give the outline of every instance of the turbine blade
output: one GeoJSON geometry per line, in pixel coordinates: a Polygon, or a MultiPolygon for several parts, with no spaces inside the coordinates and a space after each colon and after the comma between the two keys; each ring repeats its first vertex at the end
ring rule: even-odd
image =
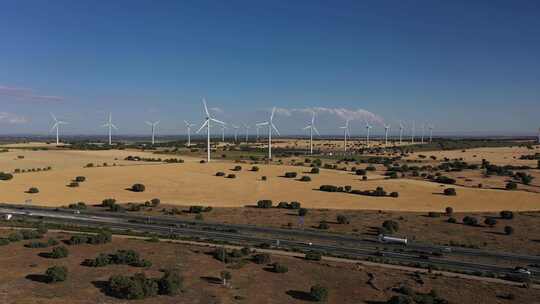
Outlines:
{"type": "Polygon", "coordinates": [[[209,120],[207,118],[205,121],[201,126],[196,132],[197,133],[198,133],[206,126],[207,126],[209,120]]]}
{"type": "Polygon", "coordinates": [[[118,130],[118,129],[114,124],[110,124],[112,125],[110,126],[116,130],[118,130]]]}
{"type": "Polygon", "coordinates": [[[211,117],[210,116],[206,102],[205,98],[202,98],[202,102],[204,107],[205,112],[207,116],[207,117],[211,117]]]}
{"type": "Polygon", "coordinates": [[[150,126],[154,125],[150,122],[148,121],[147,121],[145,123],[150,126]]]}
{"type": "Polygon", "coordinates": [[[264,126],[269,124],[269,122],[260,122],[262,123],[257,123],[256,126],[264,126]]]}
{"type": "Polygon", "coordinates": [[[316,134],[320,136],[320,134],[316,127],[314,126],[313,125],[313,130],[314,130],[316,134]]]}
{"type": "Polygon", "coordinates": [[[55,123],[52,127],[50,131],[51,132],[56,128],[58,127],[58,123],[55,123]]]}
{"type": "Polygon", "coordinates": [[[280,135],[280,134],[278,130],[274,124],[273,123],[269,124],[271,125],[272,129],[276,132],[279,137],[280,135]]]}
{"type": "Polygon", "coordinates": [[[270,122],[274,121],[273,120],[274,115],[275,113],[276,107],[273,107],[270,118],[270,122]]]}
{"type": "Polygon", "coordinates": [[[57,119],[53,113],[51,111],[50,114],[51,116],[56,123],[57,119]]]}
{"type": "Polygon", "coordinates": [[[307,126],[302,129],[305,130],[312,128],[312,126],[310,125],[307,126]]]}
{"type": "Polygon", "coordinates": [[[225,125],[226,123],[216,119],[212,118],[210,118],[211,120],[215,122],[220,124],[225,125]]]}

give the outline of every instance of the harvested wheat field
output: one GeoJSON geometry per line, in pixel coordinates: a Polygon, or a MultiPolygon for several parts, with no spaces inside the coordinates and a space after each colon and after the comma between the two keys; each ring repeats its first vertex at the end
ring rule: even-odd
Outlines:
{"type": "Polygon", "coordinates": [[[52,166],[50,171],[32,172],[15,174],[12,180],[0,182],[0,200],[12,203],[21,203],[30,198],[37,205],[58,206],[80,201],[88,203],[99,203],[105,198],[114,198],[121,202],[140,202],[159,197],[164,203],[186,205],[196,204],[225,207],[252,205],[261,199],[270,199],[274,201],[300,201],[304,207],[312,208],[423,211],[441,210],[450,204],[457,211],[495,211],[503,209],[522,210],[540,210],[540,194],[521,191],[510,191],[456,187],[458,195],[450,197],[441,194],[445,186],[430,182],[405,179],[386,180],[376,173],[369,175],[369,180],[364,181],[350,172],[322,169],[320,174],[307,174],[308,168],[276,165],[257,165],[261,170],[254,172],[250,171],[252,165],[244,164],[241,171],[231,171],[237,163],[218,161],[202,165],[194,158],[187,159],[184,164],[170,164],[123,161],[128,154],[149,157],[166,157],[148,153],[112,150],[106,151],[51,151],[20,151],[0,153],[0,166],[4,172],[13,169],[52,166]],[[399,198],[362,196],[345,193],[331,193],[318,191],[319,186],[324,184],[342,186],[351,185],[353,189],[372,190],[381,185],[387,192],[399,191],[399,198]],[[74,188],[66,186],[77,176],[86,176],[86,181],[74,188]],[[133,192],[128,189],[135,183],[145,184],[145,192],[133,192]],[[218,170],[227,174],[235,174],[237,178],[215,177],[218,170]],[[83,168],[86,163],[102,164],[107,162],[108,166],[83,168]],[[298,172],[298,178],[284,178],[285,172],[298,172]],[[313,181],[307,182],[298,181],[302,175],[309,175],[313,181]],[[38,187],[39,193],[34,194],[26,193],[30,187],[38,187]],[[268,180],[263,181],[262,176],[267,176],[268,180]],[[17,155],[25,156],[18,160],[17,155]]]}
{"type": "Polygon", "coordinates": [[[493,164],[500,165],[506,165],[527,166],[536,167],[537,161],[535,160],[530,160],[518,159],[523,155],[529,155],[537,153],[540,153],[540,146],[537,146],[533,149],[529,149],[525,147],[501,147],[479,148],[468,149],[464,150],[436,151],[421,152],[409,155],[407,159],[418,159],[420,154],[428,156],[436,156],[438,160],[446,158],[453,159],[462,159],[467,162],[474,163],[481,163],[482,159],[485,159],[493,164]]]}

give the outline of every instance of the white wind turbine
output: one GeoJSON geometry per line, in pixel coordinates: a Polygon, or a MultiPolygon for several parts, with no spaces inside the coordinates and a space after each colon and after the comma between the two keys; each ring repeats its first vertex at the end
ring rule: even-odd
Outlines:
{"type": "Polygon", "coordinates": [[[386,124],[388,125],[384,125],[385,133],[385,145],[388,146],[388,133],[390,129],[391,125],[390,127],[390,124],[386,124]]]}
{"type": "Polygon", "coordinates": [[[370,132],[370,131],[372,127],[367,120],[365,121],[366,125],[366,145],[369,146],[370,132]]]}
{"type": "Polygon", "coordinates": [[[348,136],[350,139],[350,132],[349,123],[349,119],[346,119],[345,125],[341,127],[340,128],[340,129],[344,129],[344,152],[348,151],[347,150],[347,140],[348,136]]]}
{"type": "Polygon", "coordinates": [[[310,133],[310,154],[313,154],[313,132],[314,130],[316,134],[320,136],[320,134],[315,126],[314,122],[315,120],[315,112],[313,112],[312,115],[311,123],[307,125],[307,126],[302,129],[306,130],[309,129],[310,133]]]}
{"type": "Polygon", "coordinates": [[[60,125],[64,124],[68,124],[68,123],[63,121],[57,120],[57,119],[53,113],[50,113],[50,114],[53,119],[54,123],[51,129],[51,131],[55,129],[56,129],[56,145],[59,145],[59,131],[60,125]]]}
{"type": "Polygon", "coordinates": [[[413,119],[412,123],[411,134],[411,143],[414,144],[415,134],[415,122],[413,119]]]}
{"type": "Polygon", "coordinates": [[[152,135],[151,140],[153,146],[155,143],[155,132],[156,128],[160,121],[151,122],[147,121],[145,123],[151,127],[151,137],[152,135]]]}
{"type": "Polygon", "coordinates": [[[401,146],[402,144],[403,131],[405,127],[402,121],[400,121],[399,124],[399,133],[400,131],[399,136],[399,140],[401,146]]]}
{"type": "Polygon", "coordinates": [[[424,122],[421,127],[421,142],[423,145],[424,141],[425,125],[425,124],[424,122]]]}
{"type": "Polygon", "coordinates": [[[248,143],[249,137],[249,129],[250,129],[249,125],[248,125],[244,123],[243,126],[244,124],[245,132],[245,142],[248,143]]]}
{"type": "Polygon", "coordinates": [[[257,126],[268,126],[268,159],[271,160],[272,158],[271,147],[272,141],[271,143],[272,137],[272,131],[273,129],[278,136],[280,135],[280,134],[278,130],[274,124],[273,123],[273,119],[275,112],[276,108],[274,107],[272,110],[269,121],[258,123],[257,126]]]}
{"type": "Polygon", "coordinates": [[[202,102],[204,107],[205,115],[205,119],[199,130],[196,132],[199,133],[205,126],[207,129],[207,162],[210,162],[211,147],[210,146],[210,135],[211,121],[224,125],[225,123],[216,119],[212,118],[210,114],[207,106],[206,101],[203,97],[202,102]]]}
{"type": "Polygon", "coordinates": [[[225,123],[221,125],[222,135],[222,142],[225,142],[225,131],[227,128],[225,125],[225,123]]]}
{"type": "Polygon", "coordinates": [[[234,141],[236,144],[237,140],[238,131],[240,127],[236,125],[232,125],[232,127],[234,131],[234,141]]]}
{"type": "Polygon", "coordinates": [[[432,138],[434,126],[435,125],[431,124],[429,126],[430,135],[429,133],[429,143],[432,143],[432,138]]]}
{"type": "Polygon", "coordinates": [[[191,146],[191,127],[195,126],[195,124],[190,124],[188,121],[184,120],[185,125],[187,129],[187,134],[188,138],[187,145],[188,147],[191,146]]]}
{"type": "Polygon", "coordinates": [[[259,142],[259,132],[260,126],[256,125],[256,142],[259,142]]]}
{"type": "Polygon", "coordinates": [[[112,115],[110,112],[108,116],[108,121],[103,125],[101,126],[103,127],[107,127],[108,129],[108,141],[109,145],[112,145],[112,129],[118,130],[118,129],[112,122],[112,115]]]}

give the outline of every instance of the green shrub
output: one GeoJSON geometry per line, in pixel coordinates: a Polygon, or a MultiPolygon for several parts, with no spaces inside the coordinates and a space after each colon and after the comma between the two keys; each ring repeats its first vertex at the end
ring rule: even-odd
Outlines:
{"type": "Polygon", "coordinates": [[[53,283],[65,281],[67,279],[68,271],[66,267],[62,266],[54,266],[49,268],[48,268],[45,273],[46,278],[48,283],[53,283]]]}
{"type": "Polygon", "coordinates": [[[108,290],[109,294],[118,298],[125,299],[141,299],[156,296],[159,290],[158,283],[154,280],[146,277],[144,273],[138,273],[131,277],[120,275],[115,275],[109,278],[108,285],[108,290]]]}
{"type": "Polygon", "coordinates": [[[319,223],[318,229],[326,230],[330,228],[329,224],[327,222],[323,221],[319,223]]]}
{"type": "Polygon", "coordinates": [[[297,172],[286,172],[284,175],[284,177],[289,178],[296,178],[297,176],[297,172]]]}
{"type": "Polygon", "coordinates": [[[506,187],[507,190],[513,190],[517,189],[517,183],[516,183],[512,181],[511,181],[507,183],[505,187],[506,187]]]}
{"type": "Polygon", "coordinates": [[[457,222],[456,218],[452,217],[448,218],[448,223],[457,223],[457,222]]]}
{"type": "Polygon", "coordinates": [[[306,216],[308,212],[308,209],[304,208],[300,208],[299,210],[298,208],[298,215],[302,217],[306,216]]]}
{"type": "Polygon", "coordinates": [[[255,172],[259,171],[259,167],[257,166],[252,166],[251,171],[255,172]]]}
{"type": "Polygon", "coordinates": [[[285,265],[278,263],[274,263],[272,266],[272,271],[276,273],[284,273],[288,272],[288,267],[285,265]]]}
{"type": "Polygon", "coordinates": [[[300,180],[301,181],[305,182],[309,182],[311,181],[311,177],[307,176],[302,176],[300,180]]]}
{"type": "Polygon", "coordinates": [[[500,212],[500,217],[503,219],[507,219],[509,220],[514,218],[514,213],[512,211],[504,210],[500,212]]]}
{"type": "Polygon", "coordinates": [[[305,254],[305,258],[306,260],[319,261],[323,258],[322,257],[321,253],[313,251],[312,251],[305,254]]]}
{"type": "Polygon", "coordinates": [[[477,218],[470,216],[465,216],[462,221],[465,225],[476,226],[478,225],[478,221],[477,218]]]}
{"type": "Polygon", "coordinates": [[[316,167],[312,167],[310,173],[313,174],[319,174],[320,170],[320,169],[316,167]]]}
{"type": "Polygon", "coordinates": [[[294,209],[292,210],[300,209],[301,205],[301,203],[296,201],[292,201],[289,205],[289,209],[294,209]]]}
{"type": "Polygon", "coordinates": [[[348,218],[344,215],[337,215],[337,222],[340,224],[349,224],[350,222],[348,218]]]}
{"type": "Polygon", "coordinates": [[[163,275],[158,281],[159,294],[166,295],[170,296],[179,294],[182,288],[183,284],[183,278],[180,273],[178,269],[167,269],[163,271],[163,275]]]}
{"type": "Polygon", "coordinates": [[[10,243],[9,239],[4,238],[0,238],[0,246],[4,246],[9,244],[10,243]]]}
{"type": "Polygon", "coordinates": [[[9,173],[1,172],[0,173],[0,180],[7,181],[7,180],[11,180],[13,177],[13,175],[9,173]]]}
{"type": "Polygon", "coordinates": [[[132,185],[131,190],[131,191],[136,192],[144,192],[145,190],[145,186],[142,184],[137,183],[137,184],[132,185]]]}
{"type": "Polygon", "coordinates": [[[84,176],[77,176],[75,179],[75,181],[81,183],[79,182],[84,182],[86,179],[86,177],[84,176]]]}
{"type": "Polygon", "coordinates": [[[61,246],[53,248],[52,252],[48,255],[51,258],[57,259],[62,258],[68,257],[69,253],[68,249],[67,248],[63,246],[61,246]]]}
{"type": "Polygon", "coordinates": [[[444,195],[450,196],[454,196],[458,194],[456,194],[456,189],[454,188],[447,188],[445,189],[444,190],[444,195]]]}
{"type": "Polygon", "coordinates": [[[514,231],[513,227],[509,226],[505,226],[504,229],[504,231],[506,235],[510,235],[514,233],[514,231]]]}
{"type": "Polygon", "coordinates": [[[233,179],[236,178],[236,175],[234,174],[229,174],[228,173],[227,178],[233,179]]]}
{"type": "Polygon", "coordinates": [[[11,242],[17,242],[23,240],[23,236],[21,232],[20,231],[16,231],[11,233],[8,235],[8,240],[11,242]]]}
{"type": "Polygon", "coordinates": [[[395,221],[391,220],[387,220],[383,222],[382,227],[391,233],[393,233],[398,232],[399,228],[399,223],[395,221]]]}
{"type": "Polygon", "coordinates": [[[221,177],[226,175],[225,174],[225,173],[220,171],[221,172],[216,172],[215,176],[221,177]]]}
{"type": "Polygon", "coordinates": [[[34,194],[39,193],[39,189],[36,187],[30,187],[27,192],[27,193],[34,194]]]}
{"type": "Polygon", "coordinates": [[[257,207],[260,208],[262,208],[267,209],[272,207],[272,201],[270,200],[259,200],[257,203],[257,207]]]}
{"type": "Polygon", "coordinates": [[[496,219],[491,217],[486,217],[488,218],[485,218],[484,222],[487,226],[492,227],[496,225],[497,224],[497,220],[496,219]]]}
{"type": "Polygon", "coordinates": [[[109,208],[116,203],[116,199],[112,198],[108,198],[103,200],[101,206],[104,207],[109,207],[109,208]]]}
{"type": "Polygon", "coordinates": [[[87,209],[87,207],[85,203],[83,202],[79,202],[77,203],[76,203],[68,205],[68,208],[73,209],[79,210],[83,210],[87,209]]]}
{"type": "Polygon", "coordinates": [[[313,301],[320,302],[325,302],[328,298],[328,292],[327,288],[319,285],[314,285],[316,286],[312,286],[310,290],[310,297],[311,297],[313,301]]]}
{"type": "Polygon", "coordinates": [[[268,264],[271,262],[271,258],[270,254],[266,253],[260,253],[253,256],[253,261],[257,264],[268,264]]]}
{"type": "Polygon", "coordinates": [[[445,210],[446,215],[450,216],[451,215],[452,215],[454,211],[452,207],[446,207],[445,210]]]}

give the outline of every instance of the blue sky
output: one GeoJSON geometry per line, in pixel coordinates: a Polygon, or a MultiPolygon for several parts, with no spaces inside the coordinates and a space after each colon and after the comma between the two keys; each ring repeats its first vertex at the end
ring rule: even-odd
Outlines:
{"type": "Polygon", "coordinates": [[[275,120],[283,133],[299,133],[309,118],[308,108],[319,108],[319,129],[326,134],[336,133],[346,117],[355,119],[351,124],[353,134],[363,134],[364,119],[370,119],[381,134],[383,121],[397,127],[398,120],[434,123],[436,132],[479,132],[508,134],[533,133],[540,125],[540,3],[535,1],[252,1],[28,1],[2,0],[0,15],[0,133],[47,133],[51,125],[49,111],[70,122],[69,133],[101,134],[106,131],[98,126],[103,123],[107,112],[111,111],[121,134],[149,132],[143,120],[161,120],[161,132],[171,134],[184,134],[183,119],[198,123],[202,120],[201,97],[205,95],[217,118],[232,122],[252,123],[265,119],[268,109],[275,106],[281,109],[275,120]]]}

